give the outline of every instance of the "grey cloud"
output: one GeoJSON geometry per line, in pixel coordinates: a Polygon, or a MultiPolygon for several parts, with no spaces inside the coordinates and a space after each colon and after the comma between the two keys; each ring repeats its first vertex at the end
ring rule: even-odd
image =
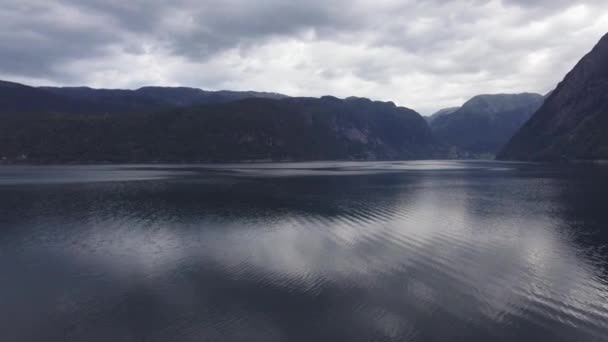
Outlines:
{"type": "Polygon", "coordinates": [[[357,18],[350,18],[348,11],[348,2],[340,0],[329,3],[320,0],[300,1],[265,0],[257,1],[217,0],[197,1],[179,0],[174,2],[158,1],[134,1],[64,0],[68,4],[83,11],[97,13],[111,19],[125,30],[136,34],[143,38],[170,48],[177,54],[195,58],[202,58],[240,45],[260,42],[273,37],[298,35],[307,30],[313,30],[324,34],[340,27],[344,29],[357,26],[357,18]]]}
{"type": "Polygon", "coordinates": [[[314,95],[330,93],[364,96],[393,100],[426,112],[435,110],[437,106],[459,105],[462,100],[479,92],[546,91],[586,52],[608,26],[600,22],[600,14],[608,12],[608,4],[602,0],[573,1],[567,0],[369,0],[314,0],[302,1],[270,0],[177,0],[169,2],[158,0],[0,0],[0,77],[40,80],[63,84],[91,83],[107,87],[136,86],[143,82],[158,82],[214,88],[236,86],[286,92],[296,95],[314,95]],[[566,11],[577,5],[586,5],[587,20],[578,20],[576,11],[570,14],[566,11]],[[545,61],[536,67],[535,59],[545,61]]]}
{"type": "Polygon", "coordinates": [[[38,1],[26,2],[14,2],[10,1],[0,8],[0,56],[0,71],[9,74],[28,76],[43,76],[61,79],[63,75],[54,68],[72,61],[105,54],[109,46],[126,43],[121,38],[121,32],[104,29],[101,22],[96,23],[88,20],[89,16],[70,11],[66,8],[38,1]]]}

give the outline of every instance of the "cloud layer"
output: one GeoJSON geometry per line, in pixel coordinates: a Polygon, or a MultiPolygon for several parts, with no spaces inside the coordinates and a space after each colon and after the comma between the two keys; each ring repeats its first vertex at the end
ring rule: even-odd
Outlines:
{"type": "Polygon", "coordinates": [[[517,92],[530,91],[543,93],[553,88],[565,74],[608,30],[608,1],[531,0],[408,0],[309,0],[305,1],[269,0],[178,0],[169,2],[158,0],[0,0],[0,78],[35,84],[78,85],[132,88],[150,84],[194,86],[209,89],[224,89],[274,91],[297,96],[315,96],[330,94],[343,97],[353,95],[393,101],[426,114],[443,107],[459,105],[471,96],[482,93],[517,92]]]}

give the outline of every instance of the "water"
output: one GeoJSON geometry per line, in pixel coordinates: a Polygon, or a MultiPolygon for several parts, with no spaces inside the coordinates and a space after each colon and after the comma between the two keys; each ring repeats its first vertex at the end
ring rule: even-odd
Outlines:
{"type": "Polygon", "coordinates": [[[0,334],[5,341],[608,341],[608,170],[606,166],[544,166],[525,163],[455,162],[313,163],[168,166],[2,166],[0,174],[0,334]]]}

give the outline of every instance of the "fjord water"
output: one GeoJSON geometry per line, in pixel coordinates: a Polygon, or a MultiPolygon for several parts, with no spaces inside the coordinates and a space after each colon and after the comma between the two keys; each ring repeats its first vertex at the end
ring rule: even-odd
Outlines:
{"type": "Polygon", "coordinates": [[[537,341],[607,341],[608,337],[608,167],[599,165],[548,165],[487,162],[429,161],[421,162],[348,162],[169,166],[0,166],[0,333],[5,341],[537,341]]]}

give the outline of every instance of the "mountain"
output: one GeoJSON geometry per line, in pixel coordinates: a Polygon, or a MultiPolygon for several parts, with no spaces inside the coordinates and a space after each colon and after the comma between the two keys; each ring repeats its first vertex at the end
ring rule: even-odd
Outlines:
{"type": "Polygon", "coordinates": [[[436,119],[443,116],[452,114],[453,113],[459,109],[461,108],[459,107],[451,107],[449,108],[445,108],[440,110],[429,116],[424,117],[430,125],[435,119],[436,119]]]}
{"type": "Polygon", "coordinates": [[[469,158],[482,157],[488,155],[494,155],[540,106],[544,100],[543,95],[528,93],[516,94],[479,95],[472,98],[461,107],[455,110],[450,109],[442,113],[441,110],[430,122],[431,129],[438,139],[452,148],[451,156],[469,158]]]}
{"type": "Polygon", "coordinates": [[[78,100],[71,100],[59,95],[40,89],[16,83],[4,81],[0,81],[0,111],[3,113],[41,112],[77,112],[86,108],[88,103],[78,100]]]}
{"type": "Polygon", "coordinates": [[[540,161],[572,159],[608,159],[608,33],[599,42],[573,69],[550,95],[542,106],[511,140],[499,154],[497,158],[507,160],[533,160],[540,161]]]}
{"type": "MultiPolygon", "coordinates": [[[[30,162],[51,163],[76,162],[196,162],[256,160],[423,159],[440,157],[441,150],[424,119],[413,110],[396,106],[390,102],[377,102],[361,98],[338,99],[333,97],[313,98],[291,98],[273,95],[269,98],[254,96],[229,102],[223,101],[201,105],[187,93],[199,93],[195,90],[174,91],[172,97],[163,88],[143,88],[134,92],[136,96],[130,91],[97,91],[86,88],[72,88],[60,91],[27,87],[21,91],[73,103],[99,104],[106,108],[133,109],[118,115],[99,115],[98,110],[68,111],[23,110],[11,111],[0,110],[0,157],[7,162],[23,160],[30,162]],[[146,103],[140,96],[143,92],[147,96],[157,91],[164,95],[153,98],[171,107],[167,109],[155,102],[146,103]],[[146,112],[148,106],[156,109],[146,112]]],[[[222,97],[241,96],[242,93],[222,92],[222,97]]],[[[0,99],[5,97],[0,88],[0,99]]]]}
{"type": "Polygon", "coordinates": [[[39,89],[61,96],[67,99],[78,101],[86,101],[93,104],[98,108],[102,108],[106,111],[113,112],[158,110],[163,107],[186,107],[196,105],[229,102],[247,98],[270,98],[277,99],[287,97],[281,94],[246,91],[242,92],[232,91],[207,91],[196,88],[180,87],[158,87],[148,86],[135,90],[113,89],[97,89],[86,87],[40,87],[39,89]]]}
{"type": "Polygon", "coordinates": [[[113,89],[97,89],[86,87],[33,87],[17,83],[5,81],[0,81],[0,111],[5,114],[32,113],[68,113],[111,114],[156,111],[176,107],[185,107],[204,104],[222,103],[249,98],[267,98],[278,99],[288,97],[282,94],[245,91],[241,92],[233,91],[205,91],[197,88],[175,87],[145,87],[135,90],[113,89]]]}

